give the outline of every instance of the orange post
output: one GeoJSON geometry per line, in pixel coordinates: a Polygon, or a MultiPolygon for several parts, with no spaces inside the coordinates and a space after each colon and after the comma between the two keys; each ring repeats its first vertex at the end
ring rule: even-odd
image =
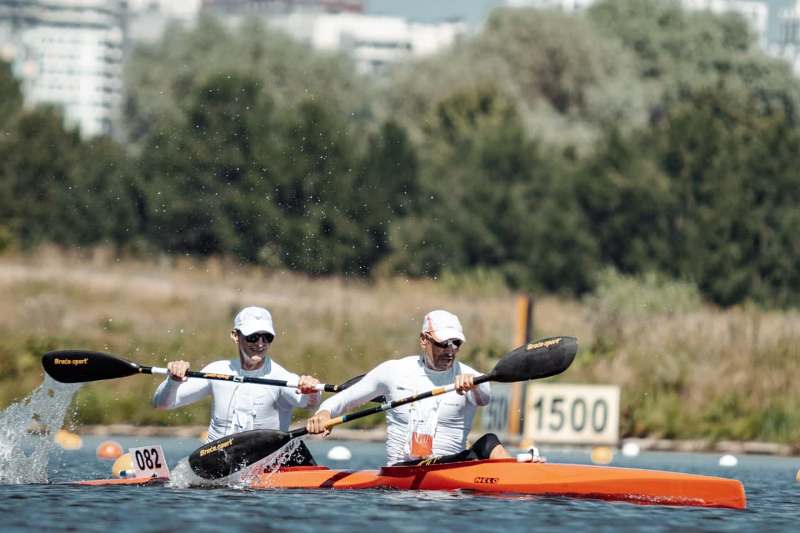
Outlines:
{"type": "MultiPolygon", "coordinates": [[[[519,346],[524,344],[531,340],[533,327],[532,320],[532,315],[533,301],[530,295],[523,294],[517,297],[516,308],[516,328],[514,342],[514,347],[519,346]]],[[[524,404],[523,392],[524,392],[523,384],[519,383],[513,383],[511,389],[511,396],[509,404],[508,423],[508,434],[516,436],[521,435],[522,425],[522,407],[524,404]]]]}
{"type": "Polygon", "coordinates": [[[533,301],[530,295],[521,295],[517,296],[516,311],[517,320],[514,343],[515,347],[526,343],[531,340],[533,331],[532,314],[533,301]]]}

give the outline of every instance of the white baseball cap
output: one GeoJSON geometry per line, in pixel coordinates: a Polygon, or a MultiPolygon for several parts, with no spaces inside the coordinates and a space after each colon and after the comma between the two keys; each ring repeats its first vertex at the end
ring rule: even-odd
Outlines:
{"type": "Polygon", "coordinates": [[[264,308],[251,306],[243,309],[237,314],[234,320],[234,329],[238,330],[245,336],[258,332],[267,332],[274,336],[275,334],[271,314],[264,308]]]}
{"type": "Polygon", "coordinates": [[[466,341],[461,324],[457,316],[445,310],[434,310],[427,314],[423,321],[421,333],[430,335],[436,342],[443,342],[450,339],[459,339],[462,341],[466,341]]]}

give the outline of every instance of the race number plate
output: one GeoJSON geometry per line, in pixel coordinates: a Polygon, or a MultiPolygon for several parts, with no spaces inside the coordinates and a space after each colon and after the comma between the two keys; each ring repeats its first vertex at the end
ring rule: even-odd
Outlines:
{"type": "Polygon", "coordinates": [[[529,385],[525,400],[525,437],[539,443],[584,444],[617,444],[619,436],[619,403],[620,391],[618,386],[575,385],[557,384],[534,384],[529,385]]]}
{"type": "Polygon", "coordinates": [[[159,444],[142,447],[128,449],[133,463],[135,477],[153,477],[169,479],[170,474],[162,448],[159,444]]]}

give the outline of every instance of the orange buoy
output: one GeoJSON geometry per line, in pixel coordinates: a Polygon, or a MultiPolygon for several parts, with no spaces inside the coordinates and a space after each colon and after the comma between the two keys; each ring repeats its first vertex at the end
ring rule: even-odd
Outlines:
{"type": "Polygon", "coordinates": [[[60,428],[56,433],[53,440],[65,450],[79,450],[82,446],[82,440],[80,436],[76,434],[60,428]]]}
{"type": "Polygon", "coordinates": [[[208,431],[206,430],[202,432],[199,437],[199,440],[204,443],[208,441],[208,431]]]}
{"type": "Polygon", "coordinates": [[[116,441],[108,440],[109,441],[104,441],[99,444],[96,450],[96,455],[99,460],[115,460],[123,454],[123,450],[120,444],[116,441]]]}
{"type": "Polygon", "coordinates": [[[612,462],[614,453],[610,447],[604,446],[597,446],[592,449],[591,454],[591,459],[594,464],[606,465],[612,462]]]}

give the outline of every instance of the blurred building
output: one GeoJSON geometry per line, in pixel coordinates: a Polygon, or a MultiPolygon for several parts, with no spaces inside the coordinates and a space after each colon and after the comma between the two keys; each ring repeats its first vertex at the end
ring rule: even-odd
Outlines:
{"type": "Polygon", "coordinates": [[[548,8],[555,9],[561,9],[565,11],[578,11],[590,7],[596,0],[506,0],[504,4],[508,7],[530,7],[546,9],[548,8]]]}
{"type": "Polygon", "coordinates": [[[220,18],[235,29],[244,21],[256,18],[319,50],[340,51],[351,56],[362,73],[378,73],[394,63],[428,54],[455,43],[469,29],[463,22],[420,23],[409,21],[405,17],[368,15],[364,13],[364,3],[360,0],[129,0],[128,30],[131,42],[151,42],[158,39],[171,24],[192,25],[200,11],[220,18]]]}
{"type": "Polygon", "coordinates": [[[359,71],[366,74],[380,73],[393,64],[416,57],[422,57],[454,44],[467,32],[467,26],[461,22],[423,23],[411,22],[401,17],[375,16],[353,13],[326,14],[322,13],[293,13],[267,18],[267,24],[284,31],[295,38],[308,43],[315,49],[342,51],[353,58],[359,71]]]}
{"type": "Polygon", "coordinates": [[[796,0],[793,5],[779,11],[777,24],[778,30],[778,37],[771,44],[771,52],[775,55],[784,59],[790,63],[796,75],[800,75],[800,1],[796,0]]]}
{"type": "Polygon", "coordinates": [[[280,14],[293,13],[301,11],[309,11],[323,13],[363,13],[364,7],[362,0],[202,0],[203,8],[220,13],[241,13],[245,12],[253,14],[280,14]]]}
{"type": "Polygon", "coordinates": [[[340,51],[353,58],[359,71],[368,74],[379,73],[392,64],[412,58],[426,55],[453,44],[468,30],[466,24],[456,21],[437,23],[418,23],[410,21],[403,17],[368,15],[364,13],[363,2],[355,0],[204,0],[204,9],[221,17],[234,26],[254,16],[262,18],[269,26],[280,30],[318,50],[340,51]]]}
{"type": "Polygon", "coordinates": [[[127,25],[127,32],[128,41],[132,43],[151,43],[159,40],[170,25],[189,27],[193,25],[202,6],[203,0],[128,0],[127,25]]]}
{"type": "Polygon", "coordinates": [[[53,104],[62,107],[67,125],[78,126],[84,137],[111,133],[113,121],[119,110],[123,88],[121,77],[125,36],[125,0],[0,0],[0,56],[12,64],[13,73],[21,80],[26,105],[53,104]]]}

